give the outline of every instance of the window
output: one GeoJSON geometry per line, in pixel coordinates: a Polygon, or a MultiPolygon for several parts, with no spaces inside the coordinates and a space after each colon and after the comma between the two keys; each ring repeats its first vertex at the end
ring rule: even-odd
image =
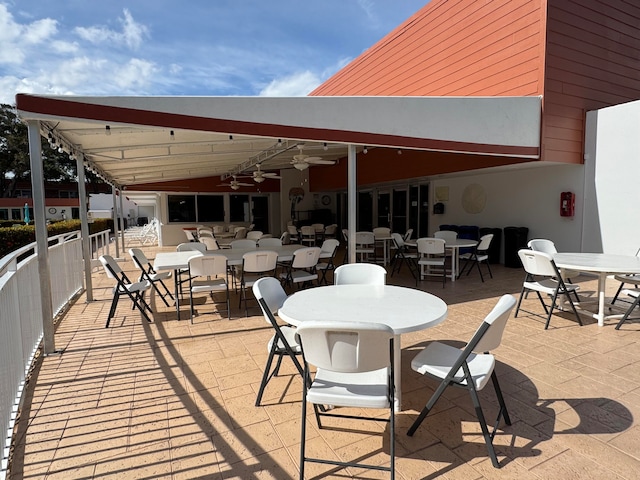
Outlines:
{"type": "Polygon", "coordinates": [[[8,213],[8,209],[4,208],[2,209],[0,209],[0,220],[8,220],[9,218],[8,213]]]}
{"type": "Polygon", "coordinates": [[[196,199],[197,209],[197,214],[198,222],[224,222],[225,218],[224,203],[224,195],[197,195],[196,199]]]}
{"type": "Polygon", "coordinates": [[[21,221],[22,219],[22,209],[20,208],[12,208],[11,211],[11,219],[21,221]]]}
{"type": "Polygon", "coordinates": [[[250,218],[249,195],[230,195],[230,222],[249,222],[250,218]]]}
{"type": "Polygon", "coordinates": [[[168,195],[168,204],[169,222],[196,222],[196,197],[193,195],[168,195]]]}

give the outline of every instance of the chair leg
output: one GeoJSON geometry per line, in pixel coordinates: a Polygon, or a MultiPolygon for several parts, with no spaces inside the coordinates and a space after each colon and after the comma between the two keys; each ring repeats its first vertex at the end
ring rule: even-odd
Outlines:
{"type": "Polygon", "coordinates": [[[497,422],[499,422],[500,418],[504,418],[506,425],[511,425],[512,424],[507,410],[498,380],[497,376],[494,369],[491,376],[492,381],[496,394],[500,407],[500,411],[498,417],[497,422]]]}
{"type": "Polygon", "coordinates": [[[270,375],[271,367],[277,346],[277,339],[274,338],[272,347],[269,354],[263,375],[258,394],[256,400],[255,406],[260,406],[260,405],[264,390],[272,375],[270,375]]]}
{"type": "Polygon", "coordinates": [[[448,385],[448,380],[440,382],[438,387],[425,406],[417,418],[407,432],[407,436],[412,436],[431,410],[439,398],[443,393],[448,385]]]}
{"type": "Polygon", "coordinates": [[[619,330],[622,325],[623,325],[640,301],[640,296],[638,296],[634,301],[618,323],[614,329],[619,330]]]}
{"type": "Polygon", "coordinates": [[[111,320],[113,317],[115,313],[119,297],[119,294],[117,290],[114,293],[114,295],[110,308],[107,321],[105,327],[106,328],[108,328],[111,320]]]}
{"type": "Polygon", "coordinates": [[[613,305],[617,299],[622,290],[624,286],[624,283],[620,283],[620,285],[615,294],[611,302],[611,305],[613,305]]]}
{"type": "Polygon", "coordinates": [[[480,402],[478,394],[472,382],[469,382],[468,390],[470,392],[478,420],[480,424],[487,447],[492,463],[495,468],[501,468],[497,458],[493,444],[493,437],[489,432],[480,402]]]}

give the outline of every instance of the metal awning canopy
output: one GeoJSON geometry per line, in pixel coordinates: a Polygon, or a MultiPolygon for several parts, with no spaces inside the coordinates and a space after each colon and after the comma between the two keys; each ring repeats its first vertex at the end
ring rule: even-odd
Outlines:
{"type": "Polygon", "coordinates": [[[259,97],[86,97],[19,94],[15,99],[19,115],[24,120],[39,121],[41,134],[52,139],[68,153],[84,155],[85,165],[119,188],[129,185],[243,173],[259,162],[266,169],[292,168],[291,161],[300,143],[305,144],[303,153],[329,160],[346,157],[348,145],[457,152],[480,155],[500,155],[519,158],[538,159],[540,152],[541,97],[305,97],[283,98],[259,97]]]}

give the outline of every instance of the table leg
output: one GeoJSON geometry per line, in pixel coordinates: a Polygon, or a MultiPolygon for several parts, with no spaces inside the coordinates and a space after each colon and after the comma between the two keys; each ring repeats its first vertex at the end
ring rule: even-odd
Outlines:
{"type": "Polygon", "coordinates": [[[401,340],[400,335],[394,335],[394,377],[395,387],[394,410],[396,412],[401,412],[402,401],[401,388],[401,340]]]}
{"type": "Polygon", "coordinates": [[[452,261],[451,259],[451,282],[455,282],[458,275],[459,261],[459,256],[457,253],[457,249],[453,248],[451,250],[452,261]]]}
{"type": "Polygon", "coordinates": [[[595,317],[596,317],[599,326],[604,326],[604,313],[605,293],[606,273],[600,273],[598,277],[598,312],[595,317]]]}
{"type": "Polygon", "coordinates": [[[174,271],[174,285],[175,301],[176,305],[177,319],[180,320],[180,305],[179,288],[179,284],[178,269],[177,269],[175,270],[174,271]]]}

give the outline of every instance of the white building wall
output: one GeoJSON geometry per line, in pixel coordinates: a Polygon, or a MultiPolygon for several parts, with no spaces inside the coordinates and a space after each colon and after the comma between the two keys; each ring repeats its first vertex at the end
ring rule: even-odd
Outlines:
{"type": "Polygon", "coordinates": [[[587,113],[586,123],[585,160],[588,181],[585,186],[585,208],[583,242],[582,249],[586,252],[598,252],[634,255],[640,246],[640,224],[638,220],[638,206],[640,202],[640,101],[635,101],[594,111],[587,113]]]}
{"type": "MultiPolygon", "coordinates": [[[[584,167],[575,165],[541,165],[537,163],[500,171],[478,171],[468,175],[458,175],[434,179],[431,183],[431,206],[435,201],[435,193],[438,187],[448,187],[448,200],[443,202],[445,206],[445,214],[435,216],[431,207],[430,222],[430,234],[439,229],[440,224],[473,225],[481,227],[502,228],[510,226],[528,228],[528,239],[537,238],[547,238],[553,240],[560,251],[580,251],[581,247],[584,182],[584,167]],[[463,193],[466,187],[472,184],[476,184],[482,187],[486,196],[485,208],[479,213],[468,213],[463,206],[463,193]],[[570,191],[576,194],[575,216],[571,217],[560,217],[560,193],[570,191]]],[[[504,234],[502,240],[502,250],[504,250],[504,234]]]]}

